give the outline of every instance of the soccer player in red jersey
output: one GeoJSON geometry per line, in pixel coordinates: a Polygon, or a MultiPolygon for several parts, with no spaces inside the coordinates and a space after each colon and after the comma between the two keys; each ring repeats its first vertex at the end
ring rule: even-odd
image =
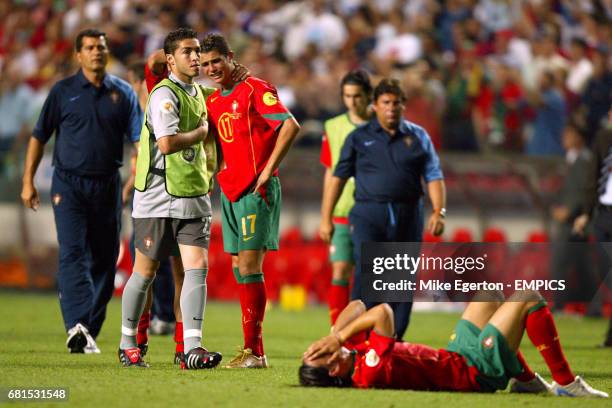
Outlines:
{"type": "Polygon", "coordinates": [[[281,199],[278,166],[289,149],[299,130],[299,125],[279,99],[275,87],[259,78],[250,77],[242,81],[235,81],[230,75],[234,65],[233,54],[225,38],[218,34],[210,34],[202,41],[202,67],[206,75],[222,87],[207,98],[207,105],[210,128],[221,146],[223,159],[217,178],[221,188],[222,219],[224,250],[232,255],[232,265],[235,277],[239,285],[244,344],[239,353],[226,367],[231,368],[266,368],[268,364],[264,351],[262,337],[262,327],[267,299],[262,268],[265,251],[278,249],[278,227],[281,199]]]}
{"type": "MultiPolygon", "coordinates": [[[[505,389],[510,379],[530,371],[533,376],[531,383],[540,383],[542,387],[535,388],[530,392],[548,392],[560,396],[609,397],[606,393],[592,388],[580,377],[573,374],[562,351],[553,317],[538,292],[517,292],[506,302],[473,302],[468,305],[456,327],[446,348],[437,350],[425,345],[397,342],[393,339],[394,327],[393,310],[385,303],[366,311],[362,301],[352,301],[340,315],[332,333],[312,344],[304,354],[299,374],[301,384],[307,386],[351,386],[361,388],[382,388],[476,392],[492,392],[505,389]],[[520,361],[516,355],[524,330],[543,356],[555,380],[551,386],[531,371],[524,361],[520,361]]],[[[528,392],[528,390],[511,387],[511,391],[528,392]]]]}

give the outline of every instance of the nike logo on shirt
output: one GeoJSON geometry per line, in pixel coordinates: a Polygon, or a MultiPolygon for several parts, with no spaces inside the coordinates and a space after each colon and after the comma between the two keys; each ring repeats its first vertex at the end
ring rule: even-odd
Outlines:
{"type": "Polygon", "coordinates": [[[69,101],[72,102],[73,102],[80,98],[81,95],[77,95],[77,96],[69,98],[69,101]]]}
{"type": "Polygon", "coordinates": [[[369,147],[367,146],[371,146],[374,143],[376,142],[373,140],[369,140],[371,141],[366,141],[364,142],[364,146],[369,147]]]}

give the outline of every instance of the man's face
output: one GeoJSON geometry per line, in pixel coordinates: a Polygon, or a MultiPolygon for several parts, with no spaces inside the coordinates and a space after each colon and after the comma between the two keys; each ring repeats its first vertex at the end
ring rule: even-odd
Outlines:
{"type": "Polygon", "coordinates": [[[108,59],[109,52],[104,36],[99,37],[83,37],[81,50],[77,52],[77,59],[82,68],[87,71],[98,72],[104,72],[108,59]]]}
{"type": "Polygon", "coordinates": [[[361,117],[365,116],[369,102],[368,98],[360,85],[351,84],[347,84],[343,86],[342,93],[343,101],[348,111],[356,115],[361,117]]]}
{"type": "Polygon", "coordinates": [[[373,106],[377,119],[384,128],[389,129],[395,129],[399,124],[404,107],[403,102],[399,96],[391,93],[386,93],[379,96],[374,102],[373,106]]]}
{"type": "Polygon", "coordinates": [[[322,367],[328,370],[329,376],[340,377],[347,377],[352,370],[354,362],[350,352],[346,348],[341,348],[334,358],[330,361],[331,354],[327,354],[316,359],[304,359],[302,363],[315,367],[322,367]]]}
{"type": "Polygon", "coordinates": [[[186,39],[180,41],[177,48],[172,55],[168,54],[167,57],[168,64],[170,65],[171,70],[180,76],[191,78],[197,77],[199,75],[200,63],[200,49],[201,51],[199,40],[194,38],[186,39]]]}
{"type": "Polygon", "coordinates": [[[231,83],[231,74],[233,67],[232,58],[233,60],[233,54],[231,53],[227,56],[223,56],[218,50],[212,50],[214,51],[207,52],[202,55],[202,67],[206,75],[216,83],[222,86],[231,83]]]}

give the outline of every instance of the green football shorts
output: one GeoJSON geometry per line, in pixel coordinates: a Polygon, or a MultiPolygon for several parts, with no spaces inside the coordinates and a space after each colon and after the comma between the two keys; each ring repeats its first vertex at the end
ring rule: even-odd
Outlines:
{"type": "Polygon", "coordinates": [[[458,322],[447,346],[447,350],[460,354],[465,357],[469,365],[477,368],[480,374],[477,379],[483,391],[493,391],[505,389],[510,378],[520,374],[523,370],[515,352],[510,349],[504,336],[492,324],[487,324],[482,331],[472,323],[463,319],[458,322]]]}
{"type": "Polygon", "coordinates": [[[281,200],[281,189],[278,177],[272,177],[267,184],[265,201],[259,192],[248,193],[235,202],[229,201],[225,195],[221,192],[222,220],[222,226],[224,250],[227,253],[236,254],[244,250],[277,250],[279,241],[279,223],[281,200]]]}
{"type": "Polygon", "coordinates": [[[334,231],[331,242],[330,248],[330,262],[337,262],[342,261],[354,263],[353,247],[349,225],[334,223],[334,231]]]}

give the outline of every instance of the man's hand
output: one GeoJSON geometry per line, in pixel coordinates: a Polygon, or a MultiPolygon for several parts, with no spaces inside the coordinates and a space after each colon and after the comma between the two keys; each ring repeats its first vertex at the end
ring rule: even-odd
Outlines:
{"type": "Polygon", "coordinates": [[[203,142],[206,138],[208,134],[209,126],[208,121],[204,118],[203,117],[200,121],[199,125],[199,129],[201,132],[201,139],[203,142]]]}
{"type": "Polygon", "coordinates": [[[259,176],[255,185],[253,192],[260,191],[258,190],[268,182],[272,175],[272,171],[270,171],[267,166],[259,176]]]}
{"type": "Polygon", "coordinates": [[[322,219],[320,223],[319,231],[319,235],[322,240],[327,243],[330,243],[333,235],[334,230],[334,226],[332,221],[326,219],[322,219]]]}
{"type": "Polygon", "coordinates": [[[435,236],[439,236],[443,234],[445,225],[444,219],[439,213],[435,212],[430,216],[428,223],[428,230],[431,234],[435,236]]]}
{"type": "Polygon", "coordinates": [[[251,74],[249,70],[244,66],[238,62],[234,61],[234,68],[232,72],[231,73],[231,77],[232,81],[237,82],[242,81],[249,77],[251,74]]]}
{"type": "Polygon", "coordinates": [[[573,229],[573,233],[577,235],[583,236],[585,234],[585,230],[587,225],[589,221],[589,215],[585,214],[583,214],[579,216],[574,220],[573,229]]]}
{"type": "Polygon", "coordinates": [[[22,188],[21,197],[23,203],[26,208],[29,208],[35,211],[39,208],[40,202],[39,196],[37,190],[32,183],[24,183],[22,188]]]}
{"type": "Polygon", "coordinates": [[[306,351],[303,356],[304,360],[315,360],[323,356],[327,355],[331,355],[341,348],[342,346],[341,342],[337,335],[331,334],[325,337],[324,337],[310,345],[306,351]]]}

